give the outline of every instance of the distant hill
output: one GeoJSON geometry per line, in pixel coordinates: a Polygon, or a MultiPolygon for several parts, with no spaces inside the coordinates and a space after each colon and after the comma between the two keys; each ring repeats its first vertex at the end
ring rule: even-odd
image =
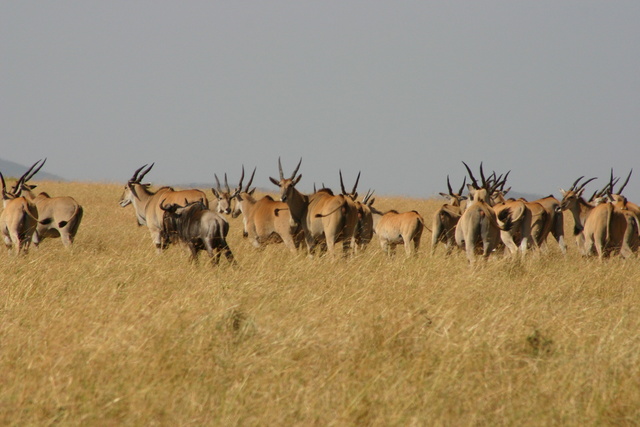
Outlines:
{"type": "MultiPolygon", "coordinates": [[[[11,178],[17,178],[23,175],[29,167],[29,166],[22,165],[8,160],[0,159],[0,171],[6,179],[11,178]]],[[[61,181],[65,181],[65,179],[59,176],[49,173],[48,173],[42,168],[32,180],[42,180],[61,181]]]]}

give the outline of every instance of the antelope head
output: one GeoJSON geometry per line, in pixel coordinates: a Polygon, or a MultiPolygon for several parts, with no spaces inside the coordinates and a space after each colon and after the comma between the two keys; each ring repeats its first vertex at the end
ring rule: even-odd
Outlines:
{"type": "Polygon", "coordinates": [[[358,195],[357,191],[357,187],[361,173],[360,171],[357,176],[356,181],[352,190],[350,193],[347,192],[344,185],[341,170],[339,170],[340,183],[342,192],[342,195],[349,197],[350,199],[354,201],[356,200],[358,195]]]}
{"type": "Polygon", "coordinates": [[[569,190],[565,190],[561,188],[560,191],[563,196],[560,206],[562,210],[566,210],[571,209],[579,203],[579,200],[583,195],[586,185],[590,182],[598,178],[595,177],[591,178],[585,181],[579,185],[578,184],[585,176],[581,176],[573,183],[569,190]]]}
{"type": "Polygon", "coordinates": [[[211,188],[212,192],[217,199],[218,203],[217,212],[221,214],[227,214],[227,215],[231,213],[231,203],[235,195],[231,193],[227,178],[226,172],[224,176],[225,183],[225,187],[224,191],[221,187],[220,182],[216,174],[214,174],[216,181],[217,188],[211,188]]]}
{"type": "Polygon", "coordinates": [[[296,176],[302,161],[301,159],[293,172],[290,178],[285,178],[281,164],[281,161],[279,157],[278,162],[280,179],[278,180],[271,177],[269,178],[272,183],[280,187],[280,197],[282,202],[286,202],[292,195],[295,190],[294,188],[296,184],[301,180],[302,175],[296,176]]]}
{"type": "Polygon", "coordinates": [[[148,187],[150,184],[142,184],[141,182],[145,175],[151,170],[155,163],[152,163],[146,170],[142,171],[148,165],[146,164],[136,170],[133,175],[128,181],[124,188],[123,194],[121,196],[119,203],[121,207],[125,207],[133,202],[134,197],[138,198],[136,190],[137,186],[144,187],[148,187]]]}
{"type": "Polygon", "coordinates": [[[447,179],[448,193],[439,192],[442,197],[449,199],[449,204],[452,206],[460,207],[460,202],[467,199],[467,197],[462,195],[466,182],[466,178],[465,176],[461,186],[457,193],[453,192],[450,182],[449,175],[447,175],[447,179]]]}
{"type": "Polygon", "coordinates": [[[250,189],[252,183],[255,175],[256,169],[255,167],[249,180],[244,189],[243,188],[243,181],[245,172],[244,170],[244,166],[242,166],[242,171],[238,186],[234,191],[232,197],[237,200],[235,207],[232,212],[232,217],[236,218],[242,213],[243,205],[246,195],[252,196],[256,188],[250,189]]]}

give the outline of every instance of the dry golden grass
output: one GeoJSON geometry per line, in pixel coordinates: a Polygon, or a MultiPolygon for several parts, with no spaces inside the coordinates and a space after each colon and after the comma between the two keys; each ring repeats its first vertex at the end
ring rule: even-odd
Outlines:
{"type": "MultiPolygon", "coordinates": [[[[348,260],[314,259],[291,255],[279,245],[256,251],[241,236],[241,219],[231,220],[230,245],[239,263],[234,269],[224,262],[213,268],[202,254],[200,264],[190,264],[183,248],[173,247],[158,257],[145,227],[137,227],[132,209],[118,207],[121,185],[44,182],[38,187],[54,195],[72,195],[86,208],[73,251],[64,251],[59,239],[49,239],[23,258],[1,252],[0,295],[0,419],[2,425],[65,424],[188,425],[634,425],[640,421],[640,267],[637,259],[581,259],[569,237],[569,254],[563,258],[554,242],[549,251],[520,260],[495,257],[471,270],[462,253],[429,255],[431,233],[425,232],[419,257],[406,259],[402,251],[393,259],[381,253],[376,238],[365,254],[348,260]]],[[[429,223],[440,201],[378,198],[378,208],[417,209],[429,223]]]]}

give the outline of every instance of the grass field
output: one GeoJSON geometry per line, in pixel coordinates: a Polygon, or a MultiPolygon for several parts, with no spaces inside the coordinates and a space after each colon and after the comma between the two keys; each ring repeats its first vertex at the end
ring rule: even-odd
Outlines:
{"type": "MultiPolygon", "coordinates": [[[[495,257],[471,270],[461,251],[445,258],[443,249],[429,255],[431,233],[425,231],[419,256],[407,259],[401,250],[393,259],[381,253],[376,237],[365,253],[349,260],[293,256],[278,244],[257,252],[242,236],[241,219],[231,219],[229,243],[239,265],[212,267],[202,253],[200,264],[191,264],[183,247],[173,247],[157,256],[146,227],[137,227],[132,208],[117,205],[122,185],[42,182],[38,188],[53,195],[72,195],[86,211],[72,251],[65,250],[58,239],[48,239],[25,257],[0,252],[0,425],[12,425],[280,425],[637,425],[640,421],[640,269],[639,259],[584,259],[578,255],[571,235],[572,220],[565,214],[569,253],[563,257],[553,240],[545,253],[532,253],[524,260],[495,257]]],[[[378,209],[418,210],[430,225],[433,213],[443,201],[377,197],[378,209]]]]}

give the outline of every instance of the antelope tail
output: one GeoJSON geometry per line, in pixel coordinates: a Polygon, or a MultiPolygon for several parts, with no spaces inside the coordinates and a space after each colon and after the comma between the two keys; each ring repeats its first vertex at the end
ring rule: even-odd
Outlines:
{"type": "Polygon", "coordinates": [[[612,204],[608,204],[607,209],[606,229],[605,248],[610,242],[610,229],[612,217],[612,212],[614,208],[612,204]]]}
{"type": "Polygon", "coordinates": [[[497,216],[497,218],[498,228],[504,231],[508,231],[512,228],[513,224],[513,222],[511,214],[511,210],[512,209],[508,208],[499,212],[497,216]]]}

